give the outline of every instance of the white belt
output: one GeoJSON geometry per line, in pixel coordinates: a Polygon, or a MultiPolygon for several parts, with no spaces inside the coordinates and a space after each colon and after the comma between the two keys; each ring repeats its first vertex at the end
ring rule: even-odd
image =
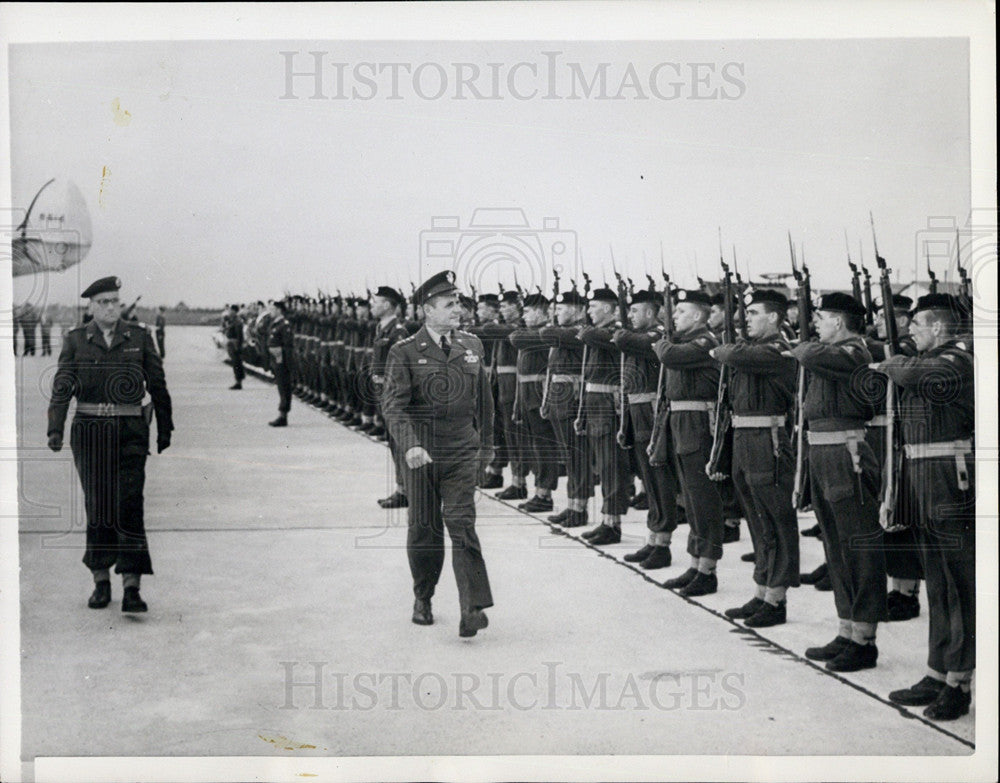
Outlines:
{"type": "Polygon", "coordinates": [[[543,372],[542,374],[519,374],[517,379],[519,383],[539,382],[545,380],[546,376],[543,372]]]}
{"type": "Polygon", "coordinates": [[[632,393],[628,394],[628,400],[629,404],[633,404],[650,403],[654,402],[657,396],[656,391],[652,392],[632,393]]]}
{"type": "Polygon", "coordinates": [[[739,415],[733,414],[731,422],[733,428],[764,428],[769,429],[776,426],[783,426],[785,422],[785,417],[778,415],[739,415]]]}
{"type": "Polygon", "coordinates": [[[494,369],[499,374],[516,374],[517,371],[516,366],[499,366],[494,369]]]}
{"type": "Polygon", "coordinates": [[[126,416],[142,416],[142,405],[134,404],[92,403],[84,403],[78,402],[76,408],[76,412],[83,415],[109,417],[126,416]]]}
{"type": "Polygon", "coordinates": [[[865,439],[865,432],[862,430],[853,430],[824,432],[810,431],[806,432],[809,445],[842,445],[854,441],[861,441],[865,439]]]}
{"type": "Polygon", "coordinates": [[[694,411],[699,411],[706,412],[713,411],[716,403],[712,401],[702,400],[679,400],[675,401],[671,400],[669,404],[671,412],[694,411]]]}
{"type": "Polygon", "coordinates": [[[618,386],[616,385],[587,382],[585,385],[585,392],[604,393],[613,393],[617,394],[620,390],[618,386]]]}
{"type": "Polygon", "coordinates": [[[940,457],[953,457],[971,454],[973,450],[971,440],[955,440],[955,441],[909,444],[904,445],[905,454],[910,459],[926,459],[940,457]]]}
{"type": "Polygon", "coordinates": [[[553,383],[579,383],[579,375],[561,374],[552,374],[550,380],[553,383]]]}
{"type": "Polygon", "coordinates": [[[888,426],[888,416],[884,414],[880,414],[882,415],[877,415],[867,422],[866,421],[866,426],[873,427],[884,427],[888,426]]]}

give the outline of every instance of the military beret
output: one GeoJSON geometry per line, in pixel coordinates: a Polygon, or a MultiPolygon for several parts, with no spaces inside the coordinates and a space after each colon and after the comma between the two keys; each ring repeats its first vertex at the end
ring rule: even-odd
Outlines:
{"type": "Polygon", "coordinates": [[[286,302],[283,300],[277,300],[272,303],[277,309],[283,313],[286,312],[287,306],[286,302]]]}
{"type": "Polygon", "coordinates": [[[472,309],[474,310],[476,306],[475,300],[471,297],[460,293],[459,296],[459,303],[463,308],[472,309]]]}
{"type": "Polygon", "coordinates": [[[454,285],[455,277],[455,273],[451,270],[446,270],[436,274],[429,278],[421,285],[415,291],[412,298],[415,305],[424,305],[427,301],[433,297],[441,295],[454,293],[458,288],[454,285]]]}
{"type": "Polygon", "coordinates": [[[926,310],[949,310],[958,313],[964,310],[960,301],[955,297],[949,294],[944,293],[930,294],[918,298],[917,302],[911,314],[926,310]]]}
{"type": "Polygon", "coordinates": [[[499,301],[498,295],[490,293],[485,293],[478,296],[478,301],[481,303],[485,303],[491,305],[498,305],[499,301]]]}
{"type": "MultiPolygon", "coordinates": [[[[909,297],[899,294],[894,294],[892,297],[893,308],[897,314],[908,312],[913,306],[913,300],[909,297]]],[[[876,310],[882,310],[882,302],[880,301],[872,306],[876,310]]]]}
{"type": "Polygon", "coordinates": [[[376,289],[375,295],[391,302],[395,305],[401,304],[406,300],[401,293],[395,289],[389,286],[381,286],[376,289]]]}
{"type": "Polygon", "coordinates": [[[722,306],[724,303],[724,295],[720,292],[710,296],[709,301],[710,305],[715,306],[722,306]]]}
{"type": "Polygon", "coordinates": [[[529,307],[547,306],[549,303],[549,299],[541,293],[532,293],[524,297],[524,306],[529,307]]]}
{"type": "Polygon", "coordinates": [[[595,290],[590,293],[588,298],[592,301],[608,302],[614,304],[618,304],[618,296],[613,290],[607,287],[603,287],[595,290]]]}
{"type": "Polygon", "coordinates": [[[694,289],[695,290],[679,289],[676,294],[676,302],[681,303],[686,302],[706,306],[710,306],[711,302],[710,296],[706,293],[700,290],[694,289]]]}
{"type": "Polygon", "coordinates": [[[557,304],[576,305],[586,305],[586,300],[579,292],[573,289],[559,293],[555,300],[557,304]]]}
{"type": "Polygon", "coordinates": [[[764,303],[771,304],[787,308],[789,304],[789,300],[784,295],[777,291],[770,289],[755,289],[748,291],[744,294],[744,304],[749,305],[759,303],[764,303]]]}
{"type": "Polygon", "coordinates": [[[630,298],[630,304],[637,304],[650,303],[659,306],[663,303],[662,295],[655,291],[651,291],[647,289],[643,289],[636,292],[630,298]]]}
{"type": "Polygon", "coordinates": [[[500,298],[500,302],[516,304],[520,302],[520,295],[518,291],[514,290],[506,290],[500,298]]]}
{"type": "Polygon", "coordinates": [[[821,310],[837,312],[842,312],[855,315],[864,316],[866,312],[865,307],[852,296],[848,294],[840,292],[832,292],[821,296],[817,307],[821,310]]]}
{"type": "Polygon", "coordinates": [[[370,307],[370,300],[366,297],[359,297],[355,300],[356,306],[363,307],[370,307]]]}
{"type": "Polygon", "coordinates": [[[117,291],[121,288],[122,282],[117,276],[109,276],[97,280],[93,283],[80,294],[81,298],[92,298],[100,294],[113,291],[117,291]]]}

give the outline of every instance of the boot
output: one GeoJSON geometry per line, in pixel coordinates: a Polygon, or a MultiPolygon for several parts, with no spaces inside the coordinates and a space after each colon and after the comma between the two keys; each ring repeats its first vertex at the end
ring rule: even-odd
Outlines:
{"type": "Polygon", "coordinates": [[[827,670],[835,672],[853,672],[876,667],[878,653],[877,647],[873,644],[860,644],[850,640],[847,645],[833,658],[826,663],[827,670]]]}
{"type": "Polygon", "coordinates": [[[526,486],[518,486],[512,484],[494,496],[501,500],[523,500],[527,498],[527,490],[526,486]]]}
{"type": "Polygon", "coordinates": [[[786,602],[784,601],[776,605],[770,604],[765,601],[752,616],[746,618],[744,623],[745,627],[758,628],[770,627],[786,623],[786,602]]]}
{"type": "Polygon", "coordinates": [[[679,590],[679,594],[685,597],[696,597],[705,595],[714,594],[718,589],[718,580],[716,574],[706,574],[701,572],[697,572],[695,577],[685,586],[679,590]]]}
{"type": "Polygon", "coordinates": [[[269,422],[269,426],[276,427],[287,427],[287,418],[284,414],[280,414],[275,420],[269,422]]]}
{"type": "Polygon", "coordinates": [[[88,607],[94,609],[99,609],[107,607],[111,600],[111,588],[110,581],[104,580],[95,583],[94,590],[88,600],[88,607]]]}
{"type": "Polygon", "coordinates": [[[125,587],[124,592],[121,611],[125,613],[139,613],[148,611],[147,604],[141,599],[138,587],[125,587]]]}
{"type": "Polygon", "coordinates": [[[611,544],[618,544],[621,540],[621,529],[617,526],[606,525],[602,523],[597,529],[597,533],[588,539],[590,544],[594,546],[601,546],[611,544]]]}
{"type": "Polygon", "coordinates": [[[641,562],[652,553],[653,547],[652,545],[647,544],[635,552],[626,555],[622,558],[626,562],[641,562]]]}
{"type": "Polygon", "coordinates": [[[926,706],[935,702],[946,686],[945,682],[926,675],[921,681],[908,688],[894,691],[889,694],[889,700],[897,704],[908,706],[926,706]]]}
{"type": "Polygon", "coordinates": [[[923,712],[924,716],[933,720],[942,721],[954,720],[969,713],[971,703],[971,691],[963,691],[960,686],[951,687],[946,684],[934,702],[929,705],[923,712]]]}
{"type": "Polygon", "coordinates": [[[543,498],[536,495],[524,503],[518,504],[518,509],[528,513],[538,513],[553,510],[553,502],[551,497],[543,498]]]}
{"type": "Polygon", "coordinates": [[[412,618],[412,623],[420,625],[429,625],[433,624],[433,618],[430,600],[417,598],[414,603],[412,618]]]}
{"type": "Polygon", "coordinates": [[[669,546],[654,546],[652,552],[640,563],[640,567],[646,570],[654,570],[671,566],[672,558],[669,546]]]}

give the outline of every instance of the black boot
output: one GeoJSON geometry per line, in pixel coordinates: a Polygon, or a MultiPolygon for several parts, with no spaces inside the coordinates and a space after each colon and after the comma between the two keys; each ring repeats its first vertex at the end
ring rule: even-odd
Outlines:
{"type": "Polygon", "coordinates": [[[878,654],[877,647],[873,644],[860,644],[850,640],[837,656],[827,662],[826,667],[829,671],[838,672],[853,672],[876,667],[878,654]]]}
{"type": "Polygon", "coordinates": [[[934,702],[929,705],[923,712],[924,716],[933,720],[942,721],[954,720],[969,713],[971,703],[971,691],[963,691],[959,685],[954,687],[945,685],[934,702]]]}
{"type": "Polygon", "coordinates": [[[696,576],[684,587],[679,590],[679,594],[686,597],[696,597],[705,595],[714,594],[718,589],[718,582],[716,574],[706,574],[702,572],[697,572],[696,576]]]}
{"type": "Polygon", "coordinates": [[[611,544],[618,544],[621,540],[621,530],[619,526],[606,525],[602,523],[597,529],[596,534],[588,538],[590,544],[594,546],[601,546],[611,544]]]}
{"type": "Polygon", "coordinates": [[[141,599],[138,587],[125,587],[124,592],[121,611],[127,613],[139,613],[148,611],[147,604],[141,599]]]}
{"type": "Polygon", "coordinates": [[[99,609],[107,607],[111,600],[111,588],[110,581],[103,580],[95,583],[94,591],[89,598],[88,603],[88,607],[94,609],[99,609]]]}
{"type": "Polygon", "coordinates": [[[724,614],[731,619],[746,619],[752,616],[765,602],[761,598],[753,597],[750,601],[739,607],[732,608],[724,610],[724,614]]]}
{"type": "Polygon", "coordinates": [[[420,625],[429,625],[433,624],[433,618],[430,599],[424,599],[416,598],[414,604],[412,618],[412,623],[420,625]]]}
{"type": "Polygon", "coordinates": [[[287,420],[286,415],[282,414],[272,421],[269,422],[269,426],[274,427],[287,427],[287,420]]]}
{"type": "Polygon", "coordinates": [[[626,562],[641,562],[652,553],[653,547],[652,545],[647,544],[635,552],[626,555],[622,558],[626,562]]]}
{"type": "Polygon", "coordinates": [[[686,587],[699,573],[696,568],[690,568],[679,576],[664,582],[663,586],[670,589],[678,589],[686,587]]]}
{"type": "Polygon", "coordinates": [[[908,706],[926,706],[935,702],[946,685],[944,681],[926,675],[921,681],[908,688],[894,691],[889,694],[889,700],[897,704],[908,706]]]}
{"type": "Polygon", "coordinates": [[[640,567],[646,570],[654,570],[671,566],[672,558],[669,546],[654,546],[652,552],[640,563],[640,567]]]}
{"type": "Polygon", "coordinates": [[[783,601],[777,605],[770,604],[765,601],[752,616],[748,617],[744,622],[745,627],[758,628],[770,627],[786,623],[786,602],[783,601]]]}
{"type": "Polygon", "coordinates": [[[527,489],[525,485],[519,486],[512,484],[495,495],[496,498],[502,500],[523,500],[527,498],[527,489]]]}
{"type": "Polygon", "coordinates": [[[887,597],[888,621],[906,621],[918,617],[920,613],[920,605],[919,598],[915,595],[908,595],[896,590],[892,590],[887,597]]]}
{"type": "Polygon", "coordinates": [[[833,659],[845,648],[851,643],[850,639],[846,637],[838,635],[836,638],[824,646],[807,648],[805,652],[805,657],[811,660],[820,661],[829,661],[833,659]]]}

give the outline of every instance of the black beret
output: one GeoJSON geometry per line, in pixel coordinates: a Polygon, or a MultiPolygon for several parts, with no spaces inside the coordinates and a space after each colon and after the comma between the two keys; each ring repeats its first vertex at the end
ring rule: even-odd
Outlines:
{"type": "Polygon", "coordinates": [[[412,298],[415,305],[423,305],[432,297],[445,294],[450,294],[458,290],[454,284],[455,278],[455,273],[450,270],[445,270],[432,276],[416,289],[412,298]]]}
{"type": "Polygon", "coordinates": [[[719,292],[719,293],[714,294],[709,297],[709,303],[713,306],[722,306],[724,303],[724,297],[723,293],[719,292]]]}
{"type": "MultiPolygon", "coordinates": [[[[893,307],[897,315],[904,312],[908,312],[913,306],[913,300],[909,297],[899,294],[894,294],[892,297],[892,301],[893,307]]],[[[874,310],[882,310],[882,302],[880,301],[872,306],[874,310]]]]}
{"type": "Polygon", "coordinates": [[[818,305],[818,309],[827,311],[840,312],[862,316],[866,313],[865,307],[852,296],[848,294],[839,292],[833,292],[821,296],[818,305]]]}
{"type": "Polygon", "coordinates": [[[555,300],[557,304],[576,305],[586,305],[586,300],[579,292],[574,289],[571,289],[567,291],[559,293],[555,300]]]}
{"type": "Polygon", "coordinates": [[[499,301],[498,295],[490,293],[479,294],[478,301],[481,303],[485,303],[491,305],[498,305],[499,301]]]}
{"type": "Polygon", "coordinates": [[[374,295],[388,300],[397,306],[405,301],[405,299],[401,293],[395,289],[389,286],[379,286],[374,295]]]}
{"type": "Polygon", "coordinates": [[[607,287],[603,287],[595,290],[590,293],[588,298],[592,301],[608,302],[614,304],[618,304],[618,296],[613,290],[607,287]]]}
{"type": "Polygon", "coordinates": [[[273,302],[274,305],[280,312],[285,313],[287,309],[287,303],[283,300],[277,300],[273,302]]]}
{"type": "Polygon", "coordinates": [[[764,303],[771,304],[787,308],[789,305],[789,301],[784,295],[777,291],[770,289],[754,289],[744,294],[744,304],[749,305],[757,303],[764,303]]]}
{"type": "Polygon", "coordinates": [[[630,298],[630,304],[642,304],[647,303],[654,304],[658,306],[663,303],[662,295],[655,291],[651,291],[647,289],[643,289],[636,292],[630,298]]]}
{"type": "Polygon", "coordinates": [[[709,295],[703,291],[695,289],[694,290],[678,289],[676,296],[676,302],[681,303],[686,302],[706,306],[710,306],[711,302],[709,295]]]}
{"type": "Polygon", "coordinates": [[[515,290],[506,290],[499,299],[505,303],[511,303],[515,304],[519,303],[520,299],[520,294],[515,290]]]}
{"type": "Polygon", "coordinates": [[[359,297],[355,299],[356,306],[370,307],[370,303],[367,297],[359,297]]]}
{"type": "Polygon", "coordinates": [[[949,294],[943,293],[929,294],[918,298],[916,305],[913,309],[912,314],[925,310],[948,310],[956,313],[960,313],[965,309],[957,298],[949,294]]]}
{"type": "Polygon", "coordinates": [[[96,280],[80,294],[81,298],[92,298],[100,294],[113,291],[118,291],[121,287],[122,283],[119,277],[114,276],[110,276],[96,280]]]}
{"type": "Polygon", "coordinates": [[[475,309],[477,303],[471,297],[460,293],[459,296],[459,301],[460,305],[464,308],[471,309],[475,309]]]}
{"type": "Polygon", "coordinates": [[[535,293],[525,296],[523,303],[525,307],[532,307],[547,306],[549,303],[549,299],[541,293],[535,293]]]}

